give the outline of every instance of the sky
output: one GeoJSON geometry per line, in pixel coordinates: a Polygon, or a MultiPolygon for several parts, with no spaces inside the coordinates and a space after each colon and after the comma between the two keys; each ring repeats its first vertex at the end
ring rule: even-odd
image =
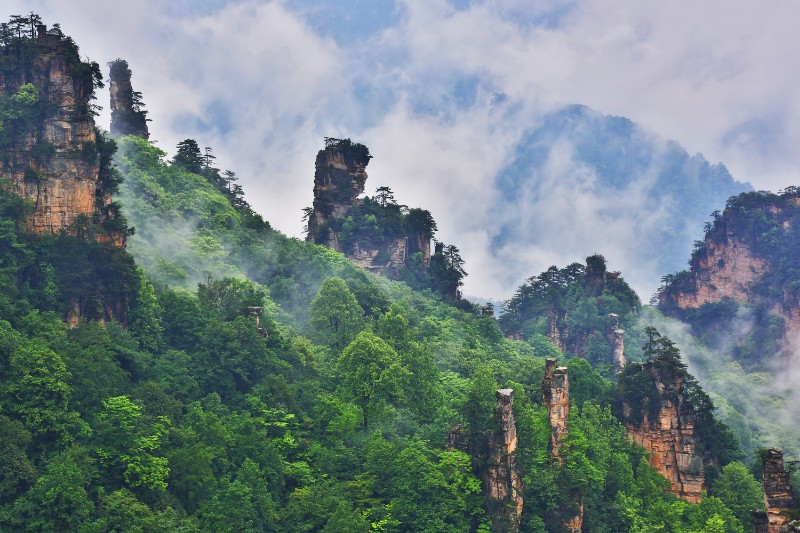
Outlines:
{"type": "MultiPolygon", "coordinates": [[[[219,167],[236,171],[252,206],[276,228],[291,236],[302,237],[302,208],[311,205],[315,156],[325,136],[348,137],[368,145],[374,157],[368,167],[367,193],[380,186],[391,186],[399,203],[430,209],[439,224],[438,239],[459,246],[468,271],[464,293],[498,299],[508,298],[519,283],[554,264],[562,266],[596,252],[604,253],[612,270],[621,270],[646,302],[662,274],[637,263],[631,238],[605,242],[596,198],[583,196],[571,203],[563,180],[554,179],[554,202],[542,197],[531,200],[531,210],[549,203],[547,217],[520,216],[520,220],[537,220],[531,231],[553,233],[546,246],[513,249],[514,262],[497,256],[490,245],[499,222],[510,215],[492,208],[497,174],[507,164],[519,139],[546,113],[567,104],[582,104],[609,115],[626,116],[657,136],[678,141],[692,154],[700,152],[712,163],[723,162],[735,178],[772,191],[797,183],[800,149],[800,54],[796,53],[796,21],[800,19],[800,4],[792,0],[754,1],[539,0],[294,0],[272,1],[222,0],[4,0],[6,15],[38,12],[49,25],[55,22],[80,45],[81,53],[102,65],[116,58],[126,59],[149,111],[151,139],[170,154],[178,142],[188,137],[213,148],[219,167]],[[585,250],[558,242],[561,231],[587,243],[585,250]]],[[[100,90],[97,102],[105,107],[98,122],[108,129],[107,91],[100,90]]],[[[636,202],[617,201],[611,209],[636,210],[636,202]]],[[[633,232],[647,218],[632,217],[633,232]]]]}

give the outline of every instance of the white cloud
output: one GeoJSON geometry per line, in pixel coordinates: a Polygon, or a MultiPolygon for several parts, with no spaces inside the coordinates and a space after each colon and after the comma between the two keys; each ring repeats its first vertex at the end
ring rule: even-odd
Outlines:
{"type": "MultiPolygon", "coordinates": [[[[653,286],[654,268],[636,263],[636,232],[607,214],[616,208],[635,212],[642,190],[634,186],[623,199],[594,191],[568,199],[569,187],[555,176],[573,173],[567,158],[540,182],[540,195],[530,196],[525,213],[493,212],[485,208],[495,192],[489,187],[524,129],[531,126],[541,112],[563,103],[583,103],[606,113],[628,116],[665,137],[678,139],[692,151],[701,151],[713,162],[723,160],[737,178],[773,189],[791,184],[800,160],[800,98],[796,90],[800,80],[794,25],[800,6],[789,0],[779,0],[768,7],[758,2],[636,2],[628,0],[530,3],[517,0],[486,0],[457,10],[444,0],[403,0],[398,3],[398,23],[361,40],[342,42],[318,35],[287,2],[255,1],[165,4],[154,0],[9,1],[4,4],[8,14],[37,10],[49,22],[59,21],[87,55],[102,64],[119,56],[130,61],[135,89],[141,91],[150,113],[152,134],[167,151],[187,136],[214,148],[220,166],[237,171],[252,203],[276,227],[295,236],[301,232],[300,209],[311,203],[314,158],[324,135],[353,137],[368,144],[374,156],[368,188],[388,183],[404,203],[430,208],[439,223],[442,239],[460,246],[469,272],[467,292],[504,297],[522,280],[551,264],[565,264],[599,251],[640,288],[653,286]],[[506,248],[494,256],[488,245],[498,222],[511,215],[523,216],[525,229],[554,236],[521,249],[506,248]],[[461,106],[452,98],[456,83],[467,77],[478,81],[474,101],[461,106]],[[492,92],[505,93],[506,101],[492,108],[492,92]]],[[[631,219],[646,226],[660,219],[635,213],[631,219]]]]}

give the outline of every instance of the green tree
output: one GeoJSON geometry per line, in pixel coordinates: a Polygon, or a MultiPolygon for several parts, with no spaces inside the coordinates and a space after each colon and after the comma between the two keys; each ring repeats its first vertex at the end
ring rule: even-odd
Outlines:
{"type": "Polygon", "coordinates": [[[205,161],[198,144],[194,139],[186,139],[178,143],[176,153],[172,160],[172,165],[192,173],[199,174],[202,172],[205,161]]]}
{"type": "Polygon", "coordinates": [[[72,389],[68,383],[71,377],[62,360],[57,354],[36,340],[21,344],[11,355],[9,377],[0,390],[0,396],[6,412],[20,418],[31,433],[44,445],[56,442],[63,444],[72,442],[76,435],[89,433],[88,425],[69,406],[72,389]]]}
{"type": "Polygon", "coordinates": [[[348,345],[363,327],[363,312],[356,299],[342,278],[333,277],[325,280],[310,307],[312,331],[312,337],[316,341],[330,346],[336,349],[341,349],[348,345]]]}
{"type": "Polygon", "coordinates": [[[90,518],[94,510],[94,505],[88,495],[89,477],[82,458],[83,452],[77,448],[60,453],[47,462],[43,473],[28,492],[14,503],[9,521],[13,524],[18,531],[45,532],[79,531],[90,523],[90,518]]]}
{"type": "Polygon", "coordinates": [[[363,427],[367,429],[369,417],[377,412],[383,403],[402,400],[402,382],[407,379],[409,372],[401,363],[400,357],[394,349],[382,339],[372,333],[365,331],[358,334],[355,340],[345,348],[339,361],[339,371],[342,377],[341,385],[349,397],[361,408],[363,417],[363,427]]]}
{"type": "Polygon", "coordinates": [[[720,474],[716,479],[710,489],[709,494],[718,498],[732,511],[743,527],[747,527],[752,521],[751,511],[763,509],[764,505],[762,487],[747,468],[739,462],[731,462],[723,468],[720,474]]]}
{"type": "Polygon", "coordinates": [[[131,489],[139,488],[155,492],[165,492],[170,469],[166,458],[155,455],[161,446],[161,442],[170,424],[169,420],[164,417],[158,417],[151,425],[142,419],[141,407],[135,404],[127,396],[117,396],[103,401],[104,410],[98,416],[96,437],[99,444],[96,450],[102,464],[111,478],[119,484],[123,481],[131,489]]]}

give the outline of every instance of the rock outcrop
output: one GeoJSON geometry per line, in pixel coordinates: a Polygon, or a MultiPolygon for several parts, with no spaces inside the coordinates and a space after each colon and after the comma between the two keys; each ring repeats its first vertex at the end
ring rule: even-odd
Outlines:
{"type": "Polygon", "coordinates": [[[118,59],[108,64],[110,69],[109,82],[111,118],[111,134],[116,135],[132,135],[146,139],[150,138],[146,116],[147,112],[142,109],[144,105],[141,100],[141,93],[133,91],[131,80],[132,73],[126,60],[118,59]]]}
{"type": "Polygon", "coordinates": [[[560,452],[562,445],[568,434],[567,426],[570,408],[569,397],[568,371],[567,367],[557,367],[556,359],[546,358],[545,376],[542,387],[543,399],[543,404],[547,407],[551,430],[550,445],[549,445],[551,457],[561,462],[560,452]]]}
{"type": "Polygon", "coordinates": [[[667,373],[662,365],[658,365],[654,359],[637,365],[654,382],[654,397],[646,397],[638,408],[633,406],[626,400],[623,406],[623,412],[627,433],[634,443],[641,446],[651,453],[650,464],[670,481],[671,492],[680,498],[692,503],[698,503],[702,497],[702,492],[706,489],[703,457],[697,453],[695,429],[696,419],[694,409],[684,396],[684,381],[682,376],[672,372],[667,373]]]}
{"type": "Polygon", "coordinates": [[[766,520],[761,523],[762,530],[771,533],[782,533],[800,531],[800,524],[797,520],[800,516],[800,507],[784,468],[783,454],[781,450],[772,448],[765,452],[762,458],[763,487],[766,512],[766,520]],[[764,522],[767,529],[763,529],[764,522]]]}
{"type": "MultiPolygon", "coordinates": [[[[312,208],[308,209],[307,240],[343,253],[360,268],[378,274],[398,278],[406,268],[411,258],[415,257],[414,272],[421,277],[432,269],[431,239],[437,225],[428,211],[399,205],[394,201],[393,194],[387,186],[379,188],[374,197],[358,198],[364,193],[367,177],[366,168],[371,157],[367,147],[347,139],[325,138],[326,147],[317,154],[315,166],[314,199],[312,208]]],[[[450,296],[456,299],[458,285],[450,296]]],[[[440,260],[443,249],[437,251],[440,260]]]]}
{"type": "Polygon", "coordinates": [[[339,234],[333,223],[342,219],[347,212],[356,202],[359,195],[363,194],[368,176],[366,170],[370,157],[362,152],[353,150],[350,142],[343,144],[341,140],[326,138],[326,147],[317,154],[315,166],[313,210],[308,219],[308,240],[343,253],[339,241],[339,234]]]}
{"type": "Polygon", "coordinates": [[[706,242],[705,251],[693,266],[691,272],[692,281],[690,287],[669,292],[662,295],[664,301],[670,300],[672,304],[681,309],[696,309],[706,304],[719,302],[726,298],[739,302],[745,302],[752,298],[752,288],[768,269],[768,261],[754,255],[749,244],[742,241],[733,231],[727,231],[724,240],[719,242],[710,239],[706,242]]]}
{"type": "Polygon", "coordinates": [[[494,413],[497,428],[489,437],[487,462],[482,474],[483,490],[487,511],[492,521],[492,531],[499,533],[511,533],[519,531],[523,505],[523,489],[521,477],[516,464],[516,455],[517,443],[516,424],[513,412],[513,389],[501,389],[496,391],[497,404],[494,413]]]}
{"type": "Polygon", "coordinates": [[[625,366],[626,362],[624,351],[624,330],[620,329],[619,320],[619,315],[615,313],[610,313],[608,316],[614,320],[614,324],[605,335],[612,347],[612,361],[615,371],[618,372],[625,366]]]}
{"type": "MultiPolygon", "coordinates": [[[[798,223],[800,192],[796,187],[792,187],[778,195],[764,192],[744,194],[730,199],[723,214],[717,213],[713,224],[709,225],[703,241],[698,242],[691,259],[689,270],[667,277],[667,283],[659,290],[659,307],[663,312],[682,318],[693,315],[692,311],[710,304],[725,302],[758,306],[783,320],[782,341],[800,337],[800,297],[793,287],[794,278],[790,270],[797,261],[785,252],[796,247],[793,227],[798,223]]],[[[717,324],[718,328],[726,329],[724,325],[717,324]]]]}
{"type": "Polygon", "coordinates": [[[28,118],[2,147],[2,158],[0,162],[0,176],[10,179],[19,195],[31,199],[35,210],[26,224],[34,233],[55,232],[68,228],[82,216],[89,221],[111,203],[111,199],[104,193],[99,179],[100,164],[91,104],[94,87],[92,66],[81,62],[74,44],[59,33],[48,33],[46,26],[39,25],[37,37],[24,45],[33,55],[28,65],[0,73],[0,98],[15,98],[19,102],[29,101],[28,118]]]}
{"type": "MultiPolygon", "coordinates": [[[[561,449],[568,435],[568,420],[570,408],[568,372],[567,367],[558,367],[556,359],[546,358],[545,374],[542,386],[543,404],[547,408],[551,431],[549,448],[551,460],[560,464],[564,464],[561,449]]],[[[583,527],[584,507],[580,494],[573,494],[569,496],[570,504],[561,510],[565,530],[571,533],[580,533],[583,527]]]]}

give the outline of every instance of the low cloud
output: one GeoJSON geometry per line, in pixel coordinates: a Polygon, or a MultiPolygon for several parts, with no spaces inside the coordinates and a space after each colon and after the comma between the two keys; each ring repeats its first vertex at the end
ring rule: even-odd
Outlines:
{"type": "MultiPolygon", "coordinates": [[[[391,185],[402,202],[431,209],[440,225],[440,238],[459,247],[468,264],[467,293],[506,298],[521,281],[552,264],[563,265],[599,251],[646,297],[662,273],[656,263],[636,255],[647,230],[664,222],[664,210],[641,204],[648,183],[646,178],[617,193],[592,188],[591,171],[572,164],[569,145],[558,148],[538,184],[501,209],[488,208],[500,193],[492,185],[524,132],[542,115],[563,104],[583,103],[605,113],[629,116],[663,137],[678,139],[692,151],[701,151],[713,162],[724,160],[736,177],[773,190],[791,184],[800,159],[800,107],[796,87],[800,81],[800,67],[794,59],[797,4],[784,0],[768,9],[754,2],[727,8],[685,0],[667,5],[613,1],[547,1],[532,9],[519,0],[461,2],[409,0],[382,3],[379,24],[360,19],[349,33],[345,16],[336,32],[321,27],[318,11],[301,0],[162,3],[154,0],[102,1],[11,0],[4,4],[9,14],[36,11],[74,37],[85,54],[102,64],[121,56],[133,69],[133,83],[150,110],[152,136],[167,151],[185,137],[214,148],[218,166],[236,171],[252,205],[276,227],[291,235],[301,236],[301,208],[311,204],[315,155],[325,136],[351,137],[367,144],[376,157],[370,165],[370,186],[391,185]],[[492,249],[501,223],[515,224],[520,236],[536,233],[544,238],[492,249]]],[[[105,105],[108,93],[102,91],[98,103],[105,105]]],[[[359,9],[354,0],[345,9],[359,9]]],[[[108,111],[99,118],[108,125],[108,111]]]]}

